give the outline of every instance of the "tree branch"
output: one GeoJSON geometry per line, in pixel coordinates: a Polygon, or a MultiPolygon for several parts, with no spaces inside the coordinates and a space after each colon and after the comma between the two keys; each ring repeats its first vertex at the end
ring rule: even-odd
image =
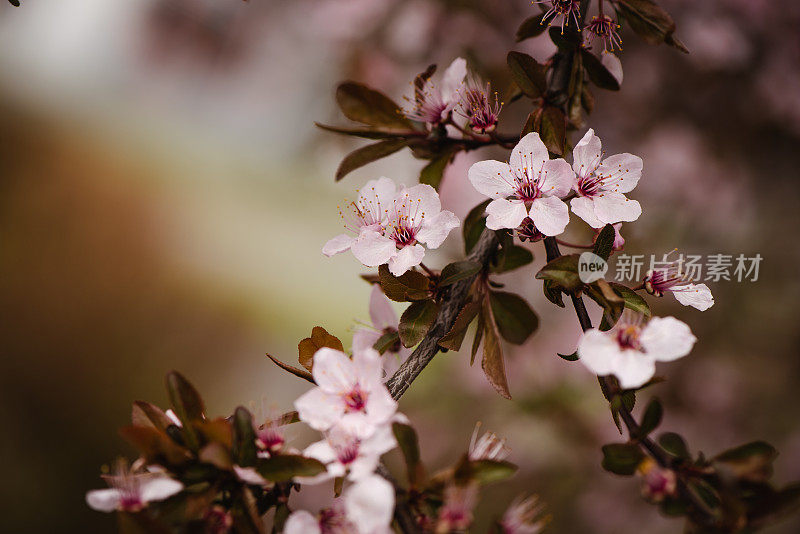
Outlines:
{"type": "MultiPolygon", "coordinates": [[[[386,384],[393,398],[398,400],[427,365],[441,349],[438,344],[439,340],[451,329],[459,312],[467,299],[470,288],[479,273],[471,277],[460,281],[453,285],[444,296],[438,316],[425,337],[413,352],[386,384]]],[[[484,229],[482,235],[467,259],[482,264],[485,269],[489,261],[497,249],[499,242],[493,230],[484,229]]]]}
{"type": "MultiPolygon", "coordinates": [[[[646,436],[640,437],[641,429],[630,411],[623,404],[619,410],[619,414],[629,434],[629,439],[638,442],[657,463],[663,468],[672,469],[673,465],[672,457],[659,445],[646,436]]],[[[678,477],[677,484],[678,492],[702,514],[703,524],[711,524],[715,522],[716,515],[696,493],[686,484],[682,478],[678,477]]],[[[570,294],[573,305],[581,327],[584,332],[592,328],[591,321],[581,295],[570,294]]],[[[562,255],[554,237],[547,237],[544,241],[548,262],[562,255]]],[[[601,375],[598,379],[604,391],[613,392],[619,388],[606,377],[601,375]]]]}

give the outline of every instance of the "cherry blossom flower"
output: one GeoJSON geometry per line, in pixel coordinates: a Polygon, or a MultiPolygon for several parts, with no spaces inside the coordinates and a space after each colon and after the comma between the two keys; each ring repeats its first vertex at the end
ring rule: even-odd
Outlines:
{"type": "Polygon", "coordinates": [[[578,345],[577,351],[580,359],[587,368],[598,375],[615,375],[623,389],[639,388],[654,376],[656,361],[672,361],[687,355],[691,350],[696,340],[688,325],[673,317],[654,317],[645,323],[642,315],[626,310],[613,328],[605,333],[593,328],[584,333],[578,345]]]}
{"type": "Polygon", "coordinates": [[[477,191],[493,199],[486,208],[487,218],[486,227],[495,230],[504,228],[518,229],[528,217],[537,231],[547,236],[555,236],[562,233],[569,221],[568,208],[560,198],[568,194],[575,181],[575,175],[567,162],[562,159],[550,160],[547,149],[537,133],[529,133],[521,139],[512,151],[509,163],[491,160],[479,161],[471,166],[468,173],[470,181],[477,191]]]}
{"type": "Polygon", "coordinates": [[[448,533],[454,531],[464,531],[472,524],[473,518],[473,510],[477,502],[478,494],[478,487],[476,483],[472,482],[466,485],[458,485],[451,483],[446,486],[444,492],[444,501],[440,509],[436,526],[436,533],[448,533]]]}
{"type": "Polygon", "coordinates": [[[325,439],[310,445],[304,452],[304,456],[314,458],[327,465],[327,471],[314,477],[304,477],[299,482],[309,484],[319,483],[337,477],[347,476],[351,480],[357,480],[374,473],[382,455],[396,447],[397,443],[390,425],[387,424],[377,428],[373,434],[367,438],[361,439],[352,429],[348,429],[346,425],[338,425],[326,432],[325,439]]]}
{"type": "Polygon", "coordinates": [[[701,311],[705,311],[714,305],[714,297],[706,284],[697,284],[689,283],[686,276],[682,270],[682,262],[678,260],[671,263],[665,267],[649,270],[644,279],[644,286],[647,292],[660,298],[667,291],[672,292],[678,302],[685,306],[691,306],[701,311]]]}
{"type": "Polygon", "coordinates": [[[547,522],[547,518],[542,516],[543,508],[539,501],[537,496],[533,495],[526,498],[518,497],[514,500],[504,514],[500,522],[500,526],[503,534],[537,534],[543,530],[547,522]]]}
{"type": "Polygon", "coordinates": [[[563,34],[564,27],[569,25],[570,22],[574,22],[576,27],[580,25],[579,21],[580,11],[580,0],[535,0],[532,4],[545,4],[551,6],[544,14],[542,18],[542,24],[548,23],[552,25],[556,18],[561,17],[561,28],[563,34]]]}
{"type": "Polygon", "coordinates": [[[414,98],[405,98],[410,104],[402,110],[406,117],[412,120],[425,123],[432,126],[446,122],[452,111],[459,101],[459,91],[467,73],[467,67],[466,60],[462,58],[456,58],[445,71],[442,77],[441,86],[437,86],[432,79],[428,79],[421,87],[415,87],[414,98]]]}
{"type": "Polygon", "coordinates": [[[104,512],[120,511],[129,512],[137,512],[143,509],[151,502],[164,500],[180,492],[184,487],[182,483],[169,477],[162,473],[135,472],[135,469],[131,469],[125,461],[121,459],[117,464],[114,474],[103,477],[109,485],[109,489],[92,490],[86,493],[86,502],[93,509],[104,512]]]}
{"type": "Polygon", "coordinates": [[[573,150],[573,168],[577,175],[577,180],[574,187],[578,197],[573,199],[570,204],[573,212],[594,228],[600,228],[606,224],[636,220],[641,214],[641,207],[638,201],[629,199],[624,195],[635,188],[641,176],[643,165],[641,158],[628,153],[618,154],[602,159],[601,141],[594,133],[593,129],[589,129],[573,150]]]}
{"type": "Polygon", "coordinates": [[[479,134],[485,134],[495,130],[503,103],[498,100],[497,92],[494,92],[492,100],[491,84],[473,75],[468,78],[466,84],[459,92],[460,99],[459,104],[455,109],[456,113],[467,119],[468,126],[475,132],[479,134]]]}
{"type": "Polygon", "coordinates": [[[237,479],[246,484],[257,486],[266,487],[271,486],[271,483],[261,476],[255,468],[251,467],[242,467],[238,465],[233,465],[233,470],[237,479]]]}
{"type": "MultiPolygon", "coordinates": [[[[369,181],[358,193],[358,198],[343,208],[340,207],[339,212],[348,233],[341,234],[328,241],[322,249],[323,254],[329,257],[351,249],[366,231],[383,231],[387,210],[391,207],[396,196],[396,185],[391,179],[384,177],[369,181]]],[[[395,248],[387,245],[389,252],[395,248]]]]}
{"type": "Polygon", "coordinates": [[[396,415],[397,405],[382,382],[382,373],[380,355],[374,349],[365,349],[355,352],[352,360],[342,352],[328,348],[322,348],[315,353],[312,374],[318,386],[310,390],[295,401],[295,406],[298,411],[300,419],[316,430],[326,431],[338,424],[347,425],[358,436],[363,439],[373,434],[377,428],[388,423],[396,415]]]}
{"type": "Polygon", "coordinates": [[[666,497],[675,495],[677,487],[677,478],[674,471],[660,467],[652,458],[646,457],[637,468],[637,474],[641,476],[643,480],[642,489],[642,494],[649,502],[662,502],[666,497]]]}
{"type": "Polygon", "coordinates": [[[603,44],[603,52],[618,50],[622,50],[622,41],[617,30],[621,27],[610,17],[604,14],[600,14],[596,16],[593,16],[591,21],[585,27],[586,33],[586,46],[590,46],[596,38],[600,39],[603,44]]]}
{"type": "MultiPolygon", "coordinates": [[[[358,328],[353,335],[353,351],[359,351],[374,347],[375,343],[384,335],[398,333],[399,320],[389,300],[382,291],[379,285],[375,284],[371,290],[369,312],[372,325],[358,328]]],[[[397,370],[402,362],[406,360],[412,350],[402,346],[399,340],[381,355],[382,366],[385,380],[390,378],[397,370]]]]}
{"type": "Polygon", "coordinates": [[[421,263],[425,253],[423,243],[430,249],[438,248],[453,229],[460,225],[458,218],[450,211],[442,210],[439,195],[433,187],[425,184],[420,184],[409,188],[402,187],[392,202],[385,206],[385,223],[363,230],[360,236],[352,246],[353,255],[366,266],[373,267],[388,263],[389,271],[396,276],[400,276],[413,267],[421,263]]]}
{"type": "Polygon", "coordinates": [[[341,498],[335,500],[332,506],[322,510],[316,517],[306,510],[294,511],[287,520],[284,529],[284,534],[390,534],[392,531],[390,526],[394,510],[395,498],[394,487],[379,475],[371,475],[362,479],[345,489],[341,498]]]}
{"type": "Polygon", "coordinates": [[[486,432],[478,438],[479,429],[482,424],[478,423],[475,428],[471,437],[468,455],[469,459],[474,461],[479,460],[486,460],[501,461],[506,459],[509,455],[511,451],[506,445],[506,438],[500,438],[493,432],[486,432]]]}

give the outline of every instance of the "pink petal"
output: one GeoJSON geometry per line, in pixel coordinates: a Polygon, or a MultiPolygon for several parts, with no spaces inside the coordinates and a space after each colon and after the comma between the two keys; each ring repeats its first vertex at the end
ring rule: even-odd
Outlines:
{"type": "Polygon", "coordinates": [[[426,217],[423,225],[416,237],[418,241],[426,244],[429,249],[434,249],[439,247],[447,237],[452,230],[460,225],[459,219],[452,212],[444,210],[440,212],[437,216],[429,219],[426,217]]]}
{"type": "Polygon", "coordinates": [[[512,151],[509,163],[512,169],[521,175],[525,174],[526,170],[531,169],[538,172],[542,167],[545,161],[549,161],[549,154],[544,144],[541,140],[538,133],[532,132],[522,138],[512,151]]]}
{"type": "Polygon", "coordinates": [[[349,250],[352,244],[355,239],[351,236],[347,234],[341,234],[327,241],[322,250],[322,253],[327,256],[330,257],[336,254],[349,250]]]}
{"type": "Polygon", "coordinates": [[[604,223],[598,219],[594,213],[594,203],[592,199],[585,197],[578,197],[571,200],[570,205],[574,213],[588,224],[594,228],[600,228],[604,226],[604,223]]]}
{"type": "Polygon", "coordinates": [[[642,211],[639,202],[634,200],[628,199],[621,193],[605,192],[593,198],[594,206],[594,212],[598,219],[605,224],[621,222],[630,222],[638,219],[642,211]]]}
{"type": "Polygon", "coordinates": [[[477,162],[471,166],[468,172],[468,177],[474,188],[480,193],[494,199],[499,198],[505,198],[514,194],[515,190],[514,179],[508,164],[493,160],[486,160],[477,162]]]}
{"type": "Polygon", "coordinates": [[[642,345],[648,354],[658,361],[672,361],[688,355],[697,339],[692,333],[689,326],[673,317],[653,317],[647,324],[643,330],[640,339],[642,345]]]}
{"type": "Polygon", "coordinates": [[[548,196],[563,197],[568,195],[570,191],[576,183],[576,176],[569,164],[562,158],[545,162],[542,168],[545,173],[545,179],[542,185],[542,194],[548,196]]]}
{"type": "Polygon", "coordinates": [[[619,357],[614,366],[614,373],[623,389],[631,389],[640,387],[650,380],[655,375],[655,362],[651,356],[638,351],[629,349],[621,352],[619,357]]]}
{"type": "Polygon", "coordinates": [[[530,209],[530,216],[538,230],[547,236],[556,236],[562,233],[569,222],[569,211],[567,205],[562,201],[555,197],[542,197],[534,200],[530,209]]]}
{"type": "Polygon", "coordinates": [[[316,430],[323,431],[328,429],[339,421],[344,413],[344,406],[339,396],[326,393],[318,387],[315,387],[298,398],[294,403],[296,409],[301,420],[316,430]]]}
{"type": "Polygon", "coordinates": [[[323,534],[318,520],[310,512],[303,510],[292,512],[288,518],[284,526],[283,534],[323,534]]]}
{"type": "Polygon", "coordinates": [[[86,493],[86,502],[92,509],[103,512],[112,512],[116,510],[120,504],[121,494],[117,489],[109,488],[107,489],[93,490],[86,493]]]}
{"type": "Polygon", "coordinates": [[[333,349],[327,347],[323,347],[314,354],[312,374],[318,386],[327,393],[332,394],[341,394],[350,391],[356,382],[356,375],[354,363],[343,352],[333,349]]]}
{"type": "Polygon", "coordinates": [[[602,154],[601,141],[594,133],[594,129],[589,129],[578,143],[573,150],[573,170],[580,176],[586,177],[593,172],[598,165],[602,154]]]}
{"type": "Polygon", "coordinates": [[[354,256],[364,265],[370,267],[375,267],[387,263],[396,251],[396,246],[394,240],[384,236],[380,233],[376,231],[363,231],[359,237],[354,242],[351,247],[354,256]]]}
{"type": "Polygon", "coordinates": [[[608,335],[595,329],[591,329],[584,333],[578,345],[577,350],[580,360],[590,371],[599,376],[609,375],[614,373],[614,364],[617,360],[621,351],[617,343],[608,335]]]}
{"type": "Polygon", "coordinates": [[[457,93],[460,89],[467,73],[467,64],[465,59],[459,57],[454,60],[444,72],[441,84],[441,92],[443,99],[446,103],[454,102],[457,97],[457,93]]]}
{"type": "Polygon", "coordinates": [[[685,306],[691,306],[701,311],[705,311],[714,305],[714,299],[710,290],[706,284],[689,284],[682,286],[676,286],[671,289],[678,302],[685,306]]]}
{"type": "Polygon", "coordinates": [[[623,153],[610,156],[604,160],[597,169],[596,173],[606,178],[605,182],[610,185],[604,187],[605,190],[611,190],[621,193],[627,193],[634,189],[641,177],[643,168],[643,163],[640,157],[627,153],[623,153]]]}
{"type": "Polygon", "coordinates": [[[490,202],[486,209],[487,217],[486,224],[487,228],[494,230],[505,228],[513,229],[519,227],[522,222],[527,216],[527,211],[523,202],[518,200],[495,199],[490,202]]]}
{"type": "Polygon", "coordinates": [[[425,250],[423,246],[418,244],[411,246],[407,246],[402,249],[388,261],[388,265],[390,272],[395,276],[400,276],[413,267],[420,264],[424,256],[425,250]]]}
{"type": "Polygon", "coordinates": [[[378,475],[371,475],[360,480],[345,490],[343,496],[345,512],[349,520],[357,527],[360,534],[370,534],[378,532],[387,532],[391,523],[395,504],[395,494],[393,485],[378,475]]]}

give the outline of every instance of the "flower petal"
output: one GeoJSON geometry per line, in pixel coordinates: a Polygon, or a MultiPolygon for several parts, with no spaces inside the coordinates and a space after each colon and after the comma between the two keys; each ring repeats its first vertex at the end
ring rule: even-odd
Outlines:
{"type": "Polygon", "coordinates": [[[547,148],[541,140],[538,133],[533,132],[524,136],[514,148],[510,157],[509,164],[513,170],[519,175],[524,175],[529,169],[538,172],[542,167],[545,162],[549,160],[549,154],[547,148]]]}
{"type": "Polygon", "coordinates": [[[594,133],[594,129],[589,129],[578,143],[573,150],[573,170],[580,176],[585,177],[592,173],[599,164],[602,153],[601,140],[594,133]]]}
{"type": "Polygon", "coordinates": [[[453,104],[459,98],[457,94],[461,87],[467,73],[467,63],[465,59],[460,57],[455,59],[445,71],[442,78],[441,89],[442,100],[446,103],[453,104]]]}
{"type": "Polygon", "coordinates": [[[318,386],[327,393],[332,394],[340,394],[350,391],[357,380],[354,362],[346,355],[340,351],[326,347],[318,349],[313,358],[313,365],[312,374],[318,386]]]}
{"type": "Polygon", "coordinates": [[[624,78],[622,65],[620,59],[613,53],[604,51],[601,55],[601,62],[617,81],[621,86],[624,78]]]}
{"type": "Polygon", "coordinates": [[[396,197],[398,204],[406,201],[410,201],[409,207],[413,209],[413,212],[409,214],[415,221],[419,221],[422,214],[426,218],[433,218],[438,215],[441,210],[441,204],[439,196],[435,189],[429,185],[425,184],[420,184],[407,188],[402,188],[396,197]]]}
{"type": "Polygon", "coordinates": [[[659,361],[672,361],[687,355],[691,350],[697,339],[692,333],[688,325],[673,317],[654,317],[647,324],[641,333],[640,340],[648,355],[659,361]]]}
{"type": "Polygon", "coordinates": [[[397,410],[397,402],[391,396],[385,386],[381,383],[381,387],[373,390],[369,392],[365,408],[370,423],[376,427],[389,421],[397,410]]]}
{"type": "Polygon", "coordinates": [[[400,276],[413,267],[420,264],[424,256],[425,250],[423,246],[419,244],[411,246],[406,246],[389,260],[388,265],[390,272],[395,276],[400,276]]]}
{"type": "Polygon", "coordinates": [[[370,348],[372,348],[381,336],[382,335],[381,331],[365,328],[360,328],[353,333],[352,350],[355,352],[370,348]]]}
{"type": "Polygon", "coordinates": [[[594,206],[594,212],[598,219],[605,224],[621,222],[629,222],[637,220],[642,212],[641,207],[638,201],[626,198],[623,194],[614,192],[604,192],[593,198],[594,206]]]}
{"type": "Polygon", "coordinates": [[[304,510],[300,510],[292,513],[285,522],[283,533],[286,534],[323,534],[318,520],[309,512],[304,510]]]}
{"type": "Polygon", "coordinates": [[[701,311],[705,311],[714,305],[714,299],[710,290],[706,284],[689,284],[681,286],[674,286],[671,290],[678,302],[685,306],[691,306],[701,311]]]}
{"type": "Polygon", "coordinates": [[[534,200],[530,209],[530,216],[534,223],[541,233],[547,236],[556,236],[562,233],[569,222],[569,210],[567,206],[563,201],[556,197],[541,197],[534,200]]]}
{"type": "Polygon", "coordinates": [[[354,256],[364,265],[370,267],[375,267],[387,263],[396,251],[396,246],[394,240],[384,236],[380,232],[367,230],[362,232],[360,236],[354,241],[351,247],[354,256]]]}
{"type": "Polygon", "coordinates": [[[436,216],[429,219],[426,217],[421,228],[416,235],[416,239],[421,242],[426,244],[429,249],[434,249],[439,247],[447,237],[452,230],[460,225],[460,220],[451,212],[446,210],[439,212],[436,216]]]}
{"type": "Polygon", "coordinates": [[[601,376],[612,374],[614,373],[614,364],[617,360],[621,351],[618,344],[611,336],[596,329],[590,329],[585,332],[581,338],[578,345],[577,350],[580,360],[587,368],[595,374],[601,376]]]}
{"type": "Polygon", "coordinates": [[[560,158],[559,159],[551,160],[545,162],[542,168],[544,175],[544,180],[540,187],[543,195],[548,196],[563,197],[568,195],[570,191],[576,183],[576,176],[569,164],[564,159],[560,158]]]}
{"type": "Polygon", "coordinates": [[[344,505],[347,517],[357,527],[359,534],[374,534],[378,532],[386,532],[392,520],[395,502],[395,494],[394,489],[390,483],[378,475],[371,475],[360,480],[345,490],[343,495],[344,505]]]}
{"type": "Polygon", "coordinates": [[[319,431],[323,431],[328,429],[339,421],[344,413],[344,407],[339,397],[323,392],[320,387],[315,387],[298,398],[294,403],[295,408],[297,409],[299,418],[311,427],[319,431]]]}
{"type": "Polygon", "coordinates": [[[477,162],[471,166],[468,172],[468,177],[474,188],[480,193],[494,199],[499,198],[505,198],[514,194],[515,190],[515,182],[509,165],[495,160],[486,160],[477,162]]]}
{"type": "Polygon", "coordinates": [[[356,239],[347,234],[341,234],[327,241],[322,250],[322,253],[327,256],[330,257],[336,254],[349,250],[352,244],[356,239]]]}
{"type": "Polygon", "coordinates": [[[596,173],[604,177],[604,190],[612,190],[621,193],[627,193],[634,189],[641,177],[643,168],[643,162],[640,157],[627,153],[613,155],[605,159],[596,169],[596,173]]]}
{"type": "Polygon", "coordinates": [[[382,370],[380,354],[371,347],[354,353],[353,358],[353,367],[355,372],[356,380],[360,387],[367,391],[380,388],[386,389],[382,383],[382,370]]]}
{"type": "Polygon", "coordinates": [[[103,512],[111,512],[116,510],[120,504],[121,494],[117,489],[111,488],[103,489],[89,491],[86,495],[86,502],[92,509],[103,512]]]}
{"type": "Polygon", "coordinates": [[[391,327],[396,329],[398,325],[398,318],[392,306],[390,301],[384,294],[381,289],[379,284],[374,284],[370,294],[370,303],[369,308],[370,318],[375,328],[381,330],[391,327]]]}
{"type": "Polygon", "coordinates": [[[493,230],[505,228],[513,229],[519,227],[522,222],[527,216],[527,211],[523,202],[518,200],[495,199],[490,202],[486,209],[487,216],[486,227],[493,230]]]}
{"type": "Polygon", "coordinates": [[[617,360],[614,364],[614,369],[613,373],[617,378],[620,384],[623,389],[631,389],[640,387],[649,381],[655,375],[655,360],[649,355],[636,350],[629,349],[621,352],[617,360]]]}
{"type": "Polygon", "coordinates": [[[604,226],[604,223],[598,219],[594,213],[594,203],[592,199],[585,197],[578,197],[571,200],[570,205],[574,213],[588,224],[594,228],[600,228],[604,226]]]}
{"type": "Polygon", "coordinates": [[[359,205],[368,207],[375,213],[382,214],[386,208],[390,208],[397,192],[397,187],[394,181],[386,177],[381,177],[377,179],[368,181],[359,191],[359,205]]]}
{"type": "Polygon", "coordinates": [[[149,479],[145,479],[141,484],[141,497],[144,502],[161,501],[166,499],[180,492],[185,487],[182,483],[166,476],[158,476],[149,479]]]}

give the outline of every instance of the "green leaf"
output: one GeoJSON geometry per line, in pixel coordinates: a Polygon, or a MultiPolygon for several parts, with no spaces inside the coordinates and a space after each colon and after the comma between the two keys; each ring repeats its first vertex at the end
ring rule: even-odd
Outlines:
{"type": "Polygon", "coordinates": [[[506,292],[490,291],[490,300],[492,312],[500,334],[505,339],[511,343],[519,345],[523,344],[538,327],[538,317],[527,302],[516,294],[506,292]]]}
{"type": "Polygon", "coordinates": [[[511,244],[513,245],[503,247],[497,256],[496,265],[492,266],[492,272],[499,274],[510,271],[531,263],[533,260],[533,255],[527,248],[511,244]]]}
{"type": "Polygon", "coordinates": [[[634,474],[638,466],[645,456],[638,446],[630,443],[624,444],[610,444],[602,446],[603,457],[602,466],[605,470],[619,475],[630,476],[634,474]]]}
{"type": "Polygon", "coordinates": [[[507,54],[507,62],[514,81],[521,90],[528,96],[535,99],[544,96],[547,89],[546,75],[546,68],[529,55],[520,52],[512,51],[507,54]]]}
{"type": "Polygon", "coordinates": [[[603,330],[608,330],[615,324],[622,314],[624,307],[624,299],[618,295],[604,279],[600,279],[586,286],[586,294],[599,305],[603,308],[604,313],[603,318],[603,324],[600,329],[603,330]]]}
{"type": "Polygon", "coordinates": [[[600,88],[615,91],[620,90],[620,85],[618,81],[610,71],[605,66],[597,56],[584,49],[582,52],[582,60],[590,81],[600,88]]]}
{"type": "Polygon", "coordinates": [[[515,464],[505,461],[490,460],[486,459],[484,460],[474,460],[469,462],[469,468],[472,478],[482,485],[505,480],[509,478],[515,474],[518,468],[515,464]]]}
{"type": "Polygon", "coordinates": [[[326,466],[316,459],[304,457],[300,455],[286,454],[280,455],[275,455],[265,459],[259,459],[256,469],[261,476],[267,480],[273,482],[286,482],[295,477],[307,477],[314,476],[326,470],[326,466]]]}
{"type": "Polygon", "coordinates": [[[736,478],[746,480],[750,482],[767,482],[772,474],[772,464],[778,454],[777,450],[771,445],[763,441],[755,441],[728,450],[712,458],[715,464],[724,466],[733,473],[736,478]]]}
{"type": "Polygon", "coordinates": [[[328,333],[326,329],[320,326],[315,326],[312,330],[311,336],[302,340],[298,344],[298,362],[310,372],[313,368],[313,358],[316,352],[321,348],[326,347],[343,352],[344,351],[342,342],[335,336],[328,333]]]}
{"type": "Polygon", "coordinates": [[[479,239],[485,227],[485,223],[486,219],[485,210],[488,205],[491,201],[491,198],[474,207],[465,218],[462,229],[465,246],[465,253],[469,254],[479,239]]]}
{"type": "Polygon", "coordinates": [[[686,48],[674,35],[676,25],[671,16],[662,8],[652,0],[619,0],[617,3],[618,13],[627,20],[633,30],[646,41],[651,44],[658,44],[662,42],[674,47],[683,52],[688,53],[686,48]]]}
{"type": "Polygon", "coordinates": [[[483,346],[483,355],[481,365],[483,371],[489,382],[501,396],[508,399],[512,399],[510,393],[505,372],[504,359],[499,337],[498,328],[495,322],[489,298],[484,298],[482,308],[482,316],[484,321],[483,346]]]}
{"type": "Polygon", "coordinates": [[[345,116],[351,120],[372,126],[397,129],[403,131],[413,130],[413,124],[401,114],[399,106],[393,101],[382,93],[361,84],[353,82],[346,82],[339,85],[336,91],[336,100],[345,116]]]}
{"type": "Polygon", "coordinates": [[[436,318],[438,311],[438,305],[431,300],[426,300],[412,303],[404,312],[401,317],[399,325],[399,337],[404,347],[410,347],[414,346],[420,342],[428,331],[436,318]]]}
{"type": "Polygon", "coordinates": [[[233,455],[237,464],[242,467],[249,467],[255,465],[257,459],[256,436],[251,415],[249,411],[243,407],[239,406],[234,412],[233,417],[233,455]]]}
{"type": "Polygon", "coordinates": [[[576,254],[561,256],[547,263],[535,276],[537,279],[550,280],[559,287],[567,291],[575,291],[583,286],[578,274],[578,264],[579,256],[576,254]]]}
{"type": "Polygon", "coordinates": [[[599,233],[594,243],[593,253],[607,262],[613,249],[613,245],[615,238],[616,232],[612,224],[606,224],[599,233]]]}
{"type": "Polygon", "coordinates": [[[182,429],[187,445],[191,450],[196,451],[200,445],[192,423],[204,420],[204,404],[199,394],[196,390],[182,375],[174,370],[167,375],[166,380],[168,395],[174,411],[179,420],[184,424],[182,429]]]}
{"type": "Polygon", "coordinates": [[[399,302],[403,302],[424,300],[430,298],[430,280],[423,274],[417,271],[410,270],[399,277],[392,275],[386,264],[379,266],[379,281],[381,288],[386,296],[391,300],[399,302]]]}
{"type": "Polygon", "coordinates": [[[559,285],[552,280],[545,279],[543,283],[543,292],[546,298],[551,302],[562,308],[566,307],[565,306],[562,295],[562,292],[559,285]]]}
{"type": "Polygon", "coordinates": [[[646,301],[634,291],[628,287],[614,282],[609,283],[613,290],[623,298],[625,307],[634,311],[642,314],[646,317],[650,317],[651,313],[650,309],[646,301]]]}
{"type": "Polygon", "coordinates": [[[565,114],[560,108],[552,106],[546,106],[542,114],[540,132],[542,140],[549,152],[558,155],[564,155],[566,150],[566,133],[567,119],[565,114]]]}
{"type": "Polygon", "coordinates": [[[394,435],[402,452],[406,464],[408,481],[411,487],[416,487],[424,482],[424,468],[421,462],[418,439],[416,432],[411,426],[400,423],[394,423],[392,426],[394,435]]]}
{"type": "Polygon", "coordinates": [[[690,458],[690,454],[687,446],[683,438],[679,434],[672,432],[668,432],[660,435],[658,442],[665,451],[679,459],[683,459],[690,458]]]}
{"type": "Polygon", "coordinates": [[[421,170],[418,183],[430,185],[438,190],[445,170],[448,165],[458,151],[457,148],[450,148],[435,157],[421,170]]]}
{"type": "Polygon", "coordinates": [[[461,309],[457,316],[451,329],[440,339],[438,344],[442,347],[447,349],[456,351],[460,350],[462,344],[468,328],[471,323],[477,315],[480,309],[480,305],[476,302],[469,302],[461,309]]]}
{"type": "Polygon", "coordinates": [[[657,398],[653,398],[648,404],[645,410],[640,426],[640,431],[637,436],[640,439],[645,437],[659,426],[663,417],[663,408],[660,402],[657,398]]]}
{"type": "Polygon", "coordinates": [[[516,33],[516,42],[520,42],[527,39],[540,35],[547,29],[547,25],[543,23],[544,13],[532,16],[527,19],[521,24],[516,33]]]}
{"type": "Polygon", "coordinates": [[[466,260],[452,263],[445,266],[442,271],[437,285],[440,287],[444,287],[465,279],[472,277],[481,271],[482,267],[480,263],[473,261],[466,260]]]}
{"type": "Polygon", "coordinates": [[[559,353],[557,353],[559,357],[560,357],[565,360],[570,361],[577,361],[579,358],[577,351],[576,351],[571,354],[567,355],[559,353]]]}
{"type": "Polygon", "coordinates": [[[336,172],[335,179],[339,181],[352,171],[357,169],[370,163],[388,156],[402,149],[409,143],[404,139],[391,139],[382,141],[359,148],[347,155],[340,164],[336,172]]]}
{"type": "Polygon", "coordinates": [[[383,354],[387,351],[391,349],[399,343],[400,343],[399,334],[395,329],[382,335],[375,343],[373,347],[376,350],[381,354],[383,354]]]}

